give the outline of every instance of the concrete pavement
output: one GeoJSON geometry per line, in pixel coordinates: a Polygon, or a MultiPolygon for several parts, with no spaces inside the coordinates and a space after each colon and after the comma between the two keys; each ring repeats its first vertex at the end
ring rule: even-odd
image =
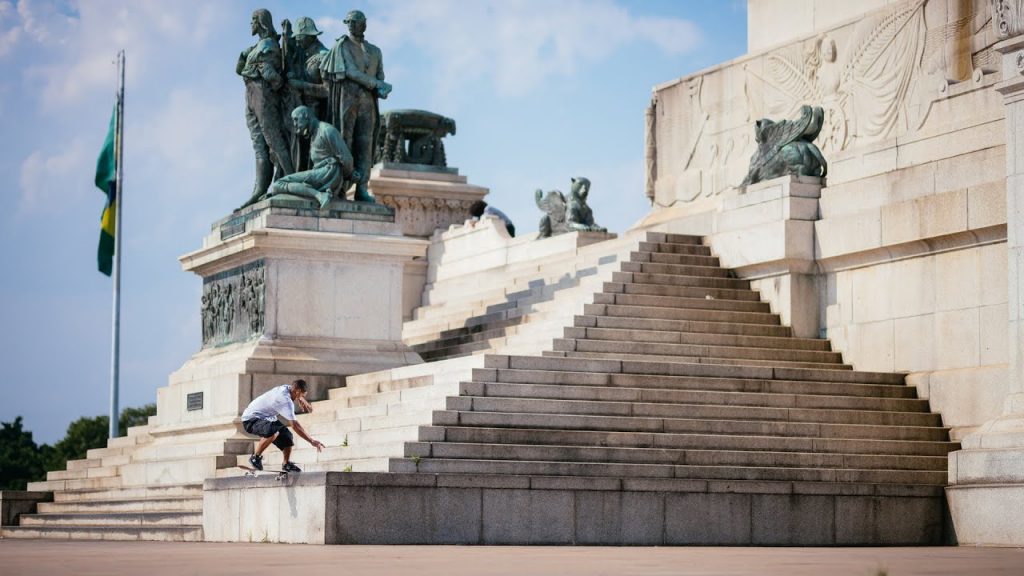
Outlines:
{"type": "Polygon", "coordinates": [[[75,574],[80,576],[97,575],[142,574],[146,576],[233,575],[284,573],[306,576],[378,574],[390,576],[535,575],[681,575],[722,576],[745,575],[772,576],[1024,576],[1024,549],[948,547],[916,548],[698,548],[516,547],[318,546],[260,544],[46,541],[0,540],[0,574],[14,576],[75,574]]]}

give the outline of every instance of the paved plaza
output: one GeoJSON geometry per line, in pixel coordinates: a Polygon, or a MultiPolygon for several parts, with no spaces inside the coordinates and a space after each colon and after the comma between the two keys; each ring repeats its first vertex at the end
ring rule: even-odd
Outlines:
{"type": "Polygon", "coordinates": [[[956,547],[911,548],[700,548],[514,547],[388,546],[306,546],[300,545],[131,542],[89,542],[0,540],[0,574],[15,576],[73,574],[80,575],[144,574],[148,576],[216,574],[226,575],[280,572],[305,576],[377,574],[390,576],[469,575],[642,575],[875,576],[1024,576],[1024,549],[956,547]]]}

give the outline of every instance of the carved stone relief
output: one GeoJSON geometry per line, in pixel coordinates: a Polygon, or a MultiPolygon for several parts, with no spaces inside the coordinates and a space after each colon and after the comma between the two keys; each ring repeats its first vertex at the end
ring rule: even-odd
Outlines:
{"type": "Polygon", "coordinates": [[[1016,36],[1024,33],[1024,0],[991,0],[991,9],[992,19],[996,28],[996,32],[1000,38],[1006,38],[1016,36]]]}
{"type": "Polygon", "coordinates": [[[378,201],[396,210],[396,223],[401,224],[403,235],[419,237],[429,237],[437,229],[446,229],[453,224],[462,224],[469,216],[469,208],[474,203],[473,199],[468,200],[448,198],[435,198],[424,196],[406,196],[377,194],[378,201]]]}
{"type": "Polygon", "coordinates": [[[262,333],[264,328],[265,312],[265,268],[263,259],[205,278],[201,300],[202,337],[203,347],[217,346],[247,340],[262,333]]]}

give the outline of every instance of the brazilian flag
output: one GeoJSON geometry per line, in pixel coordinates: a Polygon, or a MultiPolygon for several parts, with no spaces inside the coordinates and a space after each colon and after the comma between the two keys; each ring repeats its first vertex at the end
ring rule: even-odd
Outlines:
{"type": "Polygon", "coordinates": [[[102,149],[98,157],[95,178],[95,185],[107,195],[106,204],[101,217],[101,229],[98,250],[98,270],[109,277],[112,273],[113,259],[115,248],[115,230],[117,203],[116,177],[118,152],[117,131],[117,109],[116,105],[111,118],[109,129],[102,149]]]}

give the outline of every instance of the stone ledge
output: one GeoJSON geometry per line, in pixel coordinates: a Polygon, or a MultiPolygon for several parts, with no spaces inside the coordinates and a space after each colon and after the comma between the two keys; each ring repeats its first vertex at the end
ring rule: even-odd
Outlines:
{"type": "Polygon", "coordinates": [[[946,526],[942,487],[773,482],[369,473],[317,472],[290,475],[283,483],[269,474],[259,478],[221,478],[204,482],[204,533],[208,541],[263,541],[332,544],[517,544],[770,545],[931,545],[943,543],[946,526]]]}

